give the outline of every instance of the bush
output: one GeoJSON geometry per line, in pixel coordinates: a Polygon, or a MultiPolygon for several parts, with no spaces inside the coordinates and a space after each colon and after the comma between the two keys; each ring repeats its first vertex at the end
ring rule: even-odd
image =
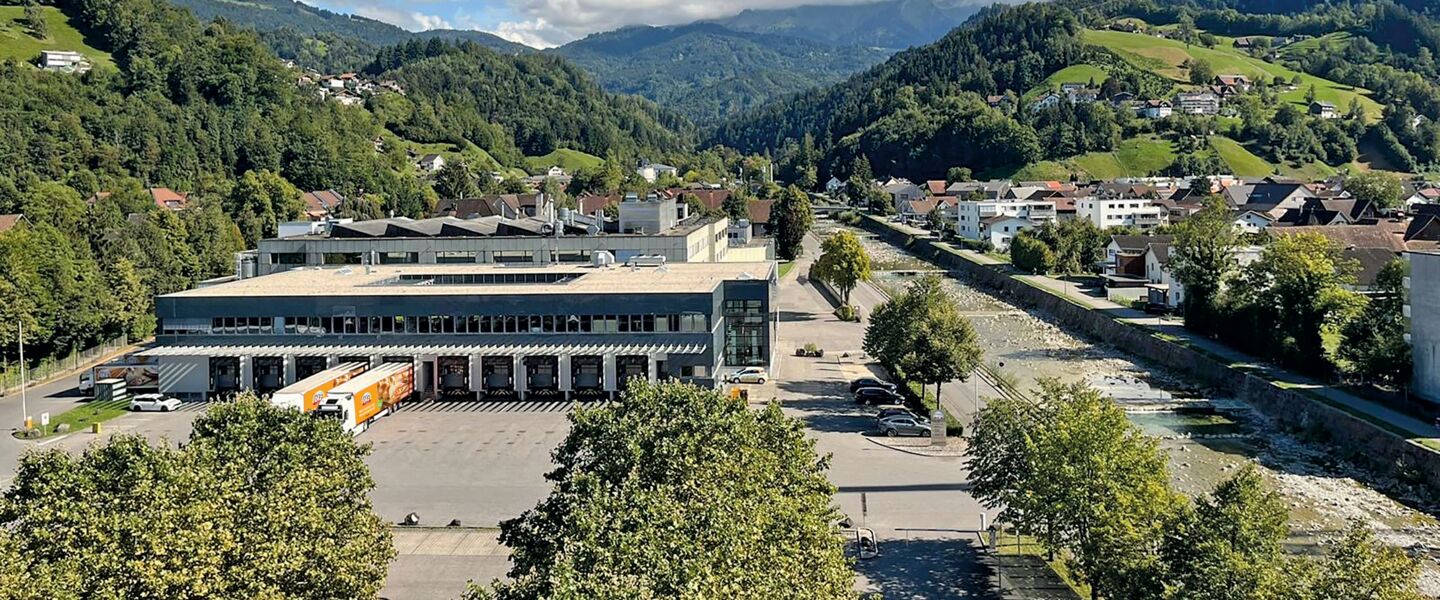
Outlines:
{"type": "Polygon", "coordinates": [[[841,306],[835,310],[835,315],[843,321],[852,322],[859,322],[861,319],[859,312],[854,306],[846,304],[841,306]]]}
{"type": "Polygon", "coordinates": [[[1055,254],[1042,240],[1023,234],[1014,239],[1010,247],[1010,251],[1012,262],[1016,267],[1037,274],[1045,274],[1050,272],[1054,269],[1056,261],[1055,254]]]}

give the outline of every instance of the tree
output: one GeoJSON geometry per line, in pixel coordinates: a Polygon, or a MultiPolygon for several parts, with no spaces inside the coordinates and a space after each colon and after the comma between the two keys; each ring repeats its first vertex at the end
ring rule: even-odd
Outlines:
{"type": "Polygon", "coordinates": [[[1012,239],[1009,249],[1012,262],[1017,268],[1036,274],[1046,274],[1054,270],[1056,262],[1054,253],[1046,243],[1028,232],[1023,232],[1012,239]]]}
{"type": "Polygon", "coordinates": [[[32,36],[41,39],[48,37],[48,25],[43,11],[36,1],[30,0],[26,4],[23,11],[23,17],[27,27],[32,36]]]}
{"type": "Polygon", "coordinates": [[[1399,206],[1403,195],[1403,188],[1399,177],[1392,173],[1380,171],[1370,171],[1350,176],[1344,183],[1344,189],[1361,202],[1371,202],[1376,208],[1383,209],[1395,208],[1399,206]]]}
{"type": "Polygon", "coordinates": [[[952,167],[948,170],[946,179],[947,185],[956,183],[970,181],[973,176],[971,169],[967,167],[960,167],[952,167]]]}
{"type": "Polygon", "coordinates": [[[946,223],[943,212],[940,205],[935,206],[937,207],[931,209],[926,215],[926,225],[929,230],[938,234],[943,234],[947,230],[946,223]]]}
{"type": "Polygon", "coordinates": [[[803,252],[802,243],[813,222],[813,214],[807,195],[797,187],[792,186],[782,193],[772,208],[771,225],[776,240],[778,256],[783,260],[796,260],[803,252]]]}
{"type": "Polygon", "coordinates": [[[1379,600],[1421,600],[1426,597],[1417,590],[1420,566],[1416,559],[1407,556],[1403,550],[1383,545],[1366,524],[1357,520],[1351,522],[1342,536],[1328,547],[1326,558],[1315,565],[1308,579],[1313,582],[1310,592],[1312,598],[1359,598],[1379,600]]]}
{"type": "Polygon", "coordinates": [[[815,277],[837,288],[841,293],[843,305],[849,305],[851,292],[861,282],[871,280],[871,260],[861,241],[852,231],[840,230],[826,239],[821,246],[821,255],[815,262],[815,277]]]}
{"type": "Polygon", "coordinates": [[[713,390],[676,383],[650,384],[635,380],[621,403],[571,412],[571,431],[553,455],[558,467],[546,476],[555,487],[536,507],[501,525],[501,542],[513,551],[508,580],[493,582],[488,590],[472,586],[469,598],[525,599],[550,598],[693,597],[697,598],[756,597],[851,598],[854,577],[833,524],[840,518],[832,503],[833,485],[825,478],[827,463],[799,423],[783,415],[776,403],[758,412],[713,390]]]}
{"type": "MultiPolygon", "coordinates": [[[[195,421],[194,433],[183,450],[151,445],[141,436],[119,435],[76,456],[59,449],[28,454],[23,458],[15,481],[0,501],[0,522],[8,525],[7,543],[28,559],[27,574],[32,580],[57,576],[73,582],[89,596],[173,598],[376,598],[394,553],[388,527],[371,509],[368,494],[373,485],[363,458],[369,450],[360,446],[336,424],[274,407],[249,394],[232,403],[216,405],[195,421]]],[[[0,554],[7,540],[0,537],[0,554]]]]}
{"type": "Polygon", "coordinates": [[[1192,58],[1185,61],[1184,65],[1188,70],[1188,80],[1195,85],[1208,85],[1215,79],[1215,72],[1210,62],[1203,59],[1196,59],[1192,58]]]}
{"type": "Polygon", "coordinates": [[[956,379],[966,379],[978,366],[983,353],[971,324],[959,313],[953,300],[944,289],[942,278],[931,273],[916,280],[907,287],[904,293],[883,303],[873,311],[865,334],[864,349],[898,376],[925,384],[937,384],[937,398],[941,383],[956,379]]]}
{"type": "Polygon", "coordinates": [[[1342,257],[1340,248],[1320,234],[1304,233],[1282,235],[1263,250],[1259,259],[1245,266],[1234,284],[1235,301],[1243,312],[1243,325],[1235,324],[1228,330],[1245,336],[1246,345],[1254,351],[1263,352],[1287,365],[1313,373],[1327,373],[1330,366],[1324,350],[1323,328],[1344,322],[1342,316],[1354,310],[1359,296],[1343,287],[1354,283],[1355,262],[1342,257]]]}
{"type": "Polygon", "coordinates": [[[1315,102],[1317,98],[1317,90],[1315,84],[1311,83],[1307,88],[1304,98],[1307,105],[1315,102]]]}
{"type": "Polygon", "coordinates": [[[1342,329],[1343,342],[1338,346],[1338,353],[1347,374],[1359,380],[1390,385],[1403,385],[1411,378],[1412,364],[1411,348],[1404,338],[1406,328],[1403,310],[1405,301],[1403,284],[1407,262],[1397,259],[1384,266],[1378,274],[1365,307],[1358,317],[1347,322],[1342,329]]]}
{"type": "Polygon", "coordinates": [[[268,171],[246,172],[226,197],[223,205],[226,212],[232,215],[243,236],[247,246],[254,246],[259,239],[276,235],[279,222],[295,219],[302,213],[304,207],[300,191],[278,174],[268,171]]]}
{"type": "Polygon", "coordinates": [[[749,219],[748,198],[742,191],[737,189],[732,191],[724,200],[722,204],[722,210],[732,223],[749,219]]]}
{"type": "Polygon", "coordinates": [[[1236,269],[1235,250],[1239,244],[1239,237],[1233,224],[1230,211],[1219,197],[1211,197],[1202,209],[1175,226],[1174,240],[1171,250],[1170,267],[1174,278],[1185,289],[1183,310],[1187,327],[1202,333],[1215,333],[1224,324],[1220,304],[1220,295],[1226,280],[1236,269]]]}
{"type": "Polygon", "coordinates": [[[465,161],[458,159],[447,163],[435,174],[434,187],[436,192],[442,199],[455,200],[473,197],[479,193],[474,177],[465,161]]]}
{"type": "Polygon", "coordinates": [[[1260,474],[1253,466],[1247,465],[1232,477],[1218,485],[1212,493],[1197,500],[1196,505],[1181,512],[1165,538],[1161,548],[1165,571],[1166,587],[1174,597],[1198,600],[1249,600],[1261,598],[1280,598],[1286,585],[1283,569],[1286,563],[1282,544],[1288,534],[1288,509],[1278,493],[1264,489],[1260,474]]]}

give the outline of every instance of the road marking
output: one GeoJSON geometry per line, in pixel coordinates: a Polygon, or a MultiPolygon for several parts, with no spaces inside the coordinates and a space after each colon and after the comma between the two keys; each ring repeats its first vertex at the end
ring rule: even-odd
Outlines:
{"type": "Polygon", "coordinates": [[[46,446],[63,440],[69,437],[74,434],[66,434],[59,437],[37,443],[38,446],[46,446]]]}

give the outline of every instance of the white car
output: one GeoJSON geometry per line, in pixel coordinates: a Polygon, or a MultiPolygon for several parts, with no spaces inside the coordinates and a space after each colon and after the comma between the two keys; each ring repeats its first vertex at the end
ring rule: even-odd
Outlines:
{"type": "Polygon", "coordinates": [[[141,394],[133,397],[130,402],[128,409],[133,412],[147,412],[151,411],[168,412],[176,410],[180,408],[181,404],[180,400],[164,396],[160,394],[141,394]]]}
{"type": "Polygon", "coordinates": [[[764,368],[756,367],[746,367],[730,375],[727,381],[730,383],[747,383],[764,384],[768,379],[768,373],[764,368]]]}

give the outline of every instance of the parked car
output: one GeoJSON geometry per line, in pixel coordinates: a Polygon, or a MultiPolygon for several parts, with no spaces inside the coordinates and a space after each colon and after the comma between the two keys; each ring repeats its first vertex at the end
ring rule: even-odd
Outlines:
{"type": "Polygon", "coordinates": [[[880,430],[888,437],[896,437],[902,435],[910,435],[927,436],[931,435],[931,428],[928,422],[920,422],[913,418],[902,416],[896,416],[880,421],[880,430]]]}
{"type": "Polygon", "coordinates": [[[882,388],[875,388],[860,388],[854,394],[856,403],[863,404],[901,404],[904,400],[903,396],[892,391],[882,388]]]}
{"type": "Polygon", "coordinates": [[[850,384],[850,391],[853,393],[863,388],[880,388],[893,391],[897,388],[895,384],[874,378],[867,377],[854,380],[850,384]]]}
{"type": "Polygon", "coordinates": [[[928,423],[928,419],[915,414],[915,413],[904,407],[889,407],[882,408],[876,416],[877,425],[883,421],[895,417],[906,417],[914,419],[918,422],[923,422],[928,423]]]}
{"type": "Polygon", "coordinates": [[[169,412],[180,408],[181,402],[177,399],[154,393],[136,395],[132,398],[127,408],[133,412],[169,412]]]}
{"type": "Polygon", "coordinates": [[[747,383],[764,384],[768,379],[768,373],[764,368],[758,367],[746,367],[730,375],[727,381],[730,383],[747,383]]]}

